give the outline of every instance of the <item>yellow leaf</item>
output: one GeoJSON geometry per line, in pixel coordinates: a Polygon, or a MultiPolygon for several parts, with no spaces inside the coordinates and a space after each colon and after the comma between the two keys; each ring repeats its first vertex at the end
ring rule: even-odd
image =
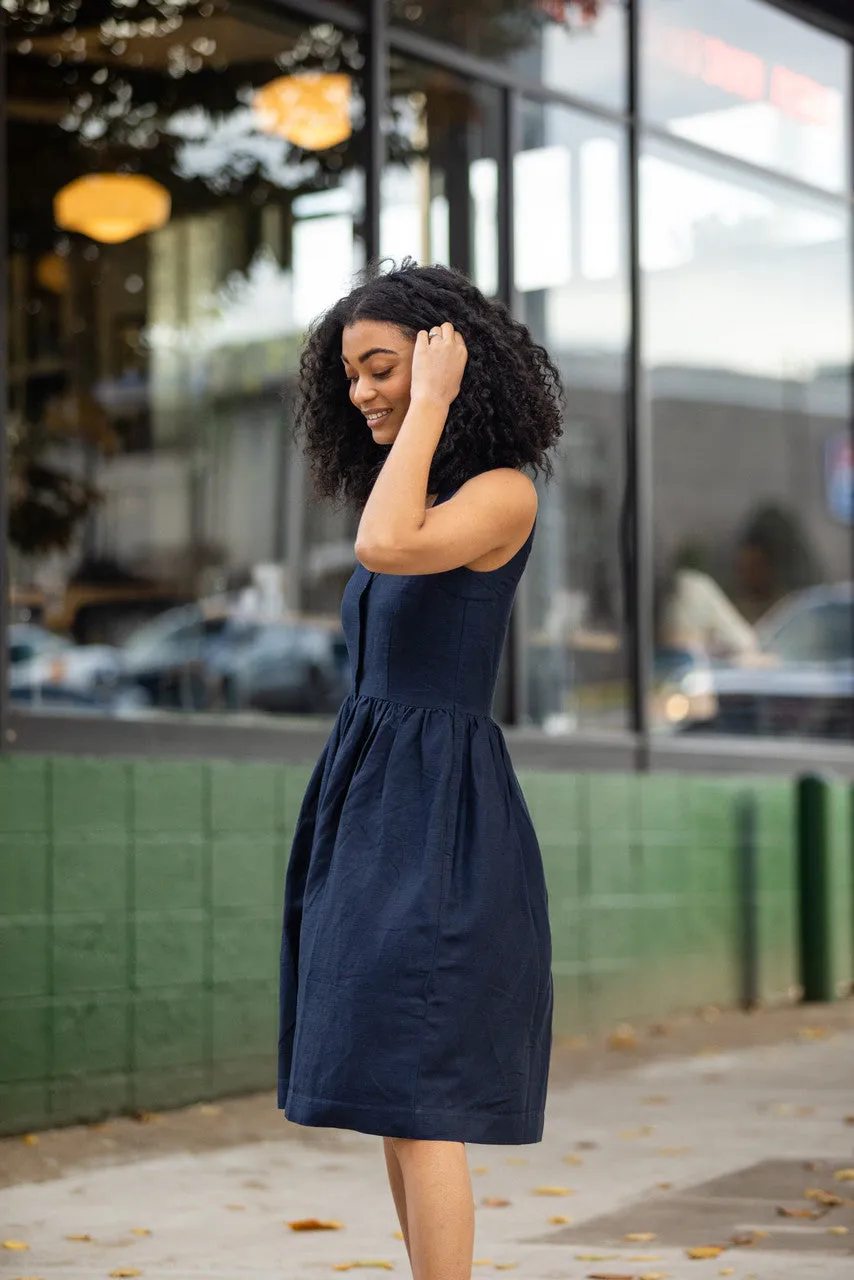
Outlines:
{"type": "Polygon", "coordinates": [[[131,1234],[142,1236],[146,1236],[151,1234],[151,1230],[147,1228],[131,1228],[131,1234]]]}
{"type": "Polygon", "coordinates": [[[636,1049],[638,1045],[637,1035],[633,1027],[628,1024],[622,1024],[606,1039],[607,1047],[612,1050],[619,1051],[627,1051],[636,1049]]]}
{"type": "Polygon", "coordinates": [[[718,1275],[721,1276],[730,1276],[734,1274],[734,1268],[726,1268],[719,1270],[718,1275]]]}
{"type": "Polygon", "coordinates": [[[22,1251],[27,1250],[31,1247],[27,1243],[15,1240],[6,1240],[2,1242],[4,1249],[15,1251],[22,1251]]]}
{"type": "Polygon", "coordinates": [[[403,1232],[399,1230],[392,1232],[394,1238],[401,1240],[404,1240],[403,1232]]]}
{"type": "Polygon", "coordinates": [[[686,1251],[687,1256],[692,1259],[697,1260],[709,1259],[718,1257],[725,1251],[723,1246],[701,1246],[688,1249],[686,1251]]]}
{"type": "Polygon", "coordinates": [[[387,1270],[393,1270],[393,1264],[385,1260],[357,1260],[339,1264],[334,1264],[333,1269],[338,1270],[348,1270],[354,1268],[373,1268],[387,1270]]]}
{"type": "Polygon", "coordinates": [[[488,1207],[504,1207],[510,1205],[512,1201],[499,1197],[489,1196],[483,1198],[481,1202],[484,1205],[488,1207]]]}
{"type": "Polygon", "coordinates": [[[489,1166],[478,1166],[471,1169],[472,1175],[483,1175],[489,1173],[489,1166]]]}
{"type": "Polygon", "coordinates": [[[495,1264],[495,1270],[508,1270],[516,1268],[519,1264],[515,1261],[506,1263],[495,1264]]]}
{"type": "Polygon", "coordinates": [[[626,1242],[637,1243],[647,1243],[656,1239],[655,1233],[643,1232],[626,1233],[623,1238],[626,1242]]]}
{"type": "Polygon", "coordinates": [[[833,1037],[834,1033],[833,1029],[827,1026],[812,1026],[799,1029],[798,1034],[798,1039],[802,1041],[812,1041],[825,1039],[833,1037]]]}
{"type": "Polygon", "coordinates": [[[245,1205],[236,1203],[232,1203],[225,1206],[227,1210],[234,1211],[241,1211],[245,1210],[245,1205]]]}
{"type": "Polygon", "coordinates": [[[39,1137],[37,1135],[30,1133],[22,1135],[22,1140],[25,1145],[32,1146],[38,1145],[39,1141],[39,1137]]]}
{"type": "Polygon", "coordinates": [[[91,1234],[85,1233],[83,1234],[70,1234],[66,1236],[66,1240],[73,1241],[88,1242],[92,1240],[91,1234]]]}
{"type": "Polygon", "coordinates": [[[649,1272],[647,1273],[643,1273],[639,1278],[639,1280],[667,1280],[667,1273],[653,1272],[649,1272]]]}
{"type": "Polygon", "coordinates": [[[563,1157],[563,1162],[573,1166],[583,1166],[583,1159],[577,1155],[569,1154],[564,1156],[563,1157]]]}
{"type": "Polygon", "coordinates": [[[553,1196],[568,1196],[576,1193],[574,1190],[561,1186],[546,1185],[537,1187],[533,1190],[533,1194],[553,1196]]]}
{"type": "Polygon", "coordinates": [[[576,1260],[587,1261],[604,1261],[616,1259],[620,1256],[616,1254],[605,1255],[581,1253],[574,1255],[576,1260]]]}
{"type": "Polygon", "coordinates": [[[344,1224],[336,1220],[323,1220],[315,1218],[308,1218],[299,1220],[287,1221],[286,1223],[293,1231],[325,1230],[342,1229],[344,1224]]]}
{"type": "Polygon", "coordinates": [[[668,1181],[663,1181],[656,1184],[658,1188],[663,1190],[667,1190],[672,1189],[673,1183],[668,1181]]]}
{"type": "Polygon", "coordinates": [[[847,1235],[849,1232],[849,1228],[844,1226],[833,1226],[828,1229],[829,1234],[840,1236],[847,1235]]]}
{"type": "Polygon", "coordinates": [[[844,1204],[843,1199],[837,1195],[818,1188],[807,1188],[804,1192],[804,1197],[829,1207],[835,1207],[844,1204]]]}
{"type": "Polygon", "coordinates": [[[202,1104],[197,1109],[199,1114],[208,1117],[212,1117],[220,1115],[223,1109],[221,1105],[215,1104],[202,1104]]]}
{"type": "Polygon", "coordinates": [[[116,1280],[129,1280],[133,1277],[137,1277],[143,1274],[141,1270],[136,1268],[119,1268],[108,1273],[116,1280]]]}
{"type": "Polygon", "coordinates": [[[572,1222],[572,1218],[565,1215],[556,1215],[548,1218],[548,1222],[553,1225],[564,1225],[572,1222]]]}
{"type": "Polygon", "coordinates": [[[150,1124],[162,1122],[162,1117],[156,1113],[144,1110],[133,1113],[132,1118],[141,1123],[150,1124]]]}
{"type": "Polygon", "coordinates": [[[854,1181],[854,1167],[835,1171],[834,1178],[837,1181],[843,1182],[854,1181]]]}
{"type": "Polygon", "coordinates": [[[490,1258],[474,1259],[472,1265],[479,1266],[491,1265],[492,1259],[490,1258]]]}

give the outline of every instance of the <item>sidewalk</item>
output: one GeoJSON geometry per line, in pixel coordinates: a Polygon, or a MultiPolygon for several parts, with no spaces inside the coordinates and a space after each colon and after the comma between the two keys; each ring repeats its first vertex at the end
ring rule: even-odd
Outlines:
{"type": "MultiPolygon", "coordinates": [[[[854,1181],[833,1176],[854,1166],[854,1005],[685,1021],[617,1049],[557,1047],[544,1142],[527,1148],[468,1147],[477,1206],[474,1277],[511,1274],[521,1280],[580,1280],[592,1276],[699,1280],[726,1274],[738,1280],[849,1280],[854,1273],[854,1181]],[[691,1260],[687,1249],[729,1245],[715,1258],[691,1260]],[[537,1194],[542,1186],[570,1194],[537,1194]],[[804,1198],[806,1188],[831,1194],[804,1198]],[[626,1235],[655,1236],[627,1242],[626,1235]]],[[[380,1139],[328,1130],[309,1130],[286,1124],[267,1094],[164,1115],[144,1124],[129,1119],[41,1135],[35,1144],[17,1138],[0,1141],[0,1168],[18,1183],[0,1190],[0,1240],[28,1243],[27,1251],[0,1249],[0,1278],[92,1280],[119,1274],[153,1280],[293,1280],[333,1274],[336,1263],[386,1260],[404,1280],[410,1275],[387,1186],[380,1139]],[[286,1221],[310,1217],[341,1221],[343,1230],[293,1232],[286,1221]]],[[[381,1268],[354,1274],[383,1275],[381,1268]]]]}

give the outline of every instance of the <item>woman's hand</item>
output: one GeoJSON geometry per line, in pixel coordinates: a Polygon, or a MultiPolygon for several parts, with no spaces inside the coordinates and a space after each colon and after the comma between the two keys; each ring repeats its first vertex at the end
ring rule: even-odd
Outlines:
{"type": "Polygon", "coordinates": [[[426,399],[449,406],[459,393],[468,353],[462,336],[448,321],[440,327],[435,327],[428,332],[422,329],[417,334],[413,356],[410,398],[414,401],[426,399]]]}

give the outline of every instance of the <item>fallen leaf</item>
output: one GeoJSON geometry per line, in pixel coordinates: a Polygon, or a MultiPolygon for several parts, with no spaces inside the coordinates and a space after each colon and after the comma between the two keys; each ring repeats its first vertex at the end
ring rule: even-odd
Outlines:
{"type": "Polygon", "coordinates": [[[843,1236],[849,1234],[849,1228],[844,1226],[835,1226],[828,1228],[828,1233],[839,1236],[843,1236]]]}
{"type": "Polygon", "coordinates": [[[634,1273],[599,1273],[588,1273],[588,1280],[635,1280],[634,1273]]]}
{"type": "Polygon", "coordinates": [[[479,1259],[473,1260],[472,1265],[476,1266],[480,1266],[491,1265],[493,1259],[489,1258],[479,1259]]]}
{"type": "Polygon", "coordinates": [[[287,1221],[286,1223],[293,1231],[325,1230],[342,1229],[344,1224],[335,1220],[323,1220],[315,1218],[308,1218],[299,1220],[287,1221]]]}
{"type": "Polygon", "coordinates": [[[563,1155],[563,1162],[576,1167],[583,1165],[583,1158],[573,1154],[563,1155]]]}
{"type": "Polygon", "coordinates": [[[29,1250],[29,1244],[21,1241],[13,1240],[6,1240],[2,1242],[3,1248],[13,1251],[20,1251],[29,1250]]]}
{"type": "Polygon", "coordinates": [[[673,1183],[667,1181],[663,1181],[656,1184],[659,1189],[666,1190],[672,1189],[673,1183]]]}
{"type": "Polygon", "coordinates": [[[91,1235],[87,1233],[82,1234],[70,1234],[66,1236],[67,1240],[71,1241],[88,1242],[92,1241],[91,1235]]]}
{"type": "Polygon", "coordinates": [[[142,1110],[132,1113],[132,1118],[139,1123],[151,1124],[161,1122],[162,1118],[159,1114],[142,1110]]]}
{"type": "Polygon", "coordinates": [[[829,1207],[841,1206],[844,1202],[840,1196],[817,1188],[807,1188],[804,1192],[804,1197],[829,1207]]]}
{"type": "Polygon", "coordinates": [[[221,1105],[217,1104],[202,1104],[197,1109],[199,1114],[208,1117],[212,1117],[220,1115],[223,1109],[221,1105]]]}
{"type": "Polygon", "coordinates": [[[567,1196],[575,1194],[575,1190],[561,1186],[545,1185],[533,1189],[533,1194],[553,1196],[567,1196]]]}
{"type": "Polygon", "coordinates": [[[638,1280],[667,1280],[667,1273],[654,1272],[642,1273],[638,1280]]]}
{"type": "Polygon", "coordinates": [[[394,1238],[401,1240],[404,1240],[404,1236],[402,1231],[398,1230],[392,1233],[394,1238]]]}
{"type": "Polygon", "coordinates": [[[833,1037],[834,1033],[833,1029],[827,1026],[812,1026],[799,1029],[797,1036],[800,1041],[812,1041],[825,1039],[833,1037]]]}
{"type": "Polygon", "coordinates": [[[565,1215],[556,1215],[548,1218],[548,1222],[553,1225],[565,1225],[572,1222],[572,1218],[565,1215]]]}
{"type": "Polygon", "coordinates": [[[810,1219],[815,1219],[823,1215],[818,1210],[802,1209],[791,1209],[784,1206],[778,1206],[776,1211],[778,1215],[787,1218],[810,1219]]]}
{"type": "Polygon", "coordinates": [[[495,1264],[495,1270],[509,1270],[518,1267],[518,1262],[514,1261],[513,1262],[505,1263],[495,1264]]]}
{"type": "Polygon", "coordinates": [[[241,1211],[245,1210],[245,1205],[241,1204],[234,1203],[230,1203],[225,1206],[227,1210],[234,1211],[241,1211]]]}
{"type": "Polygon", "coordinates": [[[738,1233],[731,1236],[729,1242],[732,1246],[741,1248],[753,1246],[757,1242],[757,1237],[755,1233],[738,1233]]]}
{"type": "Polygon", "coordinates": [[[374,1268],[386,1270],[393,1270],[393,1264],[385,1260],[356,1260],[351,1262],[336,1264],[333,1265],[333,1269],[339,1271],[347,1270],[355,1268],[374,1268]]]}
{"type": "Polygon", "coordinates": [[[25,1145],[32,1146],[38,1145],[39,1141],[39,1137],[36,1134],[29,1133],[22,1135],[22,1140],[25,1145]]]}
{"type": "Polygon", "coordinates": [[[576,1260],[589,1261],[603,1261],[616,1259],[620,1256],[616,1254],[603,1255],[595,1254],[587,1254],[581,1253],[575,1255],[576,1260]]]}
{"type": "Polygon", "coordinates": [[[131,1228],[131,1234],[139,1236],[146,1236],[152,1234],[151,1230],[147,1228],[131,1228]]]}
{"type": "Polygon", "coordinates": [[[528,1164],[529,1162],[528,1158],[520,1157],[509,1157],[504,1160],[507,1165],[518,1166],[523,1166],[528,1164]]]}
{"type": "Polygon", "coordinates": [[[719,1270],[718,1275],[721,1276],[730,1276],[734,1274],[734,1268],[726,1268],[719,1270]]]}
{"type": "Polygon", "coordinates": [[[489,1196],[483,1198],[481,1202],[484,1205],[488,1207],[504,1207],[510,1205],[512,1201],[499,1197],[489,1196]]]}
{"type": "Polygon", "coordinates": [[[715,1246],[701,1246],[688,1249],[686,1251],[687,1256],[694,1260],[712,1259],[720,1256],[725,1250],[723,1246],[713,1245],[715,1246]]]}
{"type": "Polygon", "coordinates": [[[606,1042],[608,1049],[616,1051],[629,1051],[638,1048],[638,1040],[636,1030],[629,1024],[621,1024],[608,1037],[606,1042]]]}
{"type": "Polygon", "coordinates": [[[847,1168],[845,1169],[839,1170],[834,1173],[834,1180],[842,1182],[846,1182],[850,1181],[854,1182],[854,1168],[847,1168]]]}
{"type": "Polygon", "coordinates": [[[141,1270],[136,1268],[118,1268],[108,1273],[116,1280],[124,1280],[127,1278],[137,1277],[143,1274],[141,1270]]]}
{"type": "Polygon", "coordinates": [[[626,1242],[635,1243],[646,1243],[654,1241],[656,1237],[655,1233],[643,1232],[626,1233],[623,1238],[626,1242]]]}
{"type": "Polygon", "coordinates": [[[478,1166],[471,1169],[472,1175],[483,1175],[489,1173],[489,1166],[478,1166]]]}

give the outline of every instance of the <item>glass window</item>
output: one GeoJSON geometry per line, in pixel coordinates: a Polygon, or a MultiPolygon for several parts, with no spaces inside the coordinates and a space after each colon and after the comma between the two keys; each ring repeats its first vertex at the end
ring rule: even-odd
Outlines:
{"type": "Polygon", "coordinates": [[[21,644],[49,652],[44,637],[64,637],[62,660],[15,662],[12,702],[113,712],[238,706],[247,683],[236,676],[247,643],[246,620],[328,626],[332,639],[322,654],[293,645],[294,661],[280,688],[266,689],[265,709],[326,710],[342,679],[337,644],[341,589],[353,567],[352,530],[337,512],[304,510],[302,469],[290,443],[291,390],[305,326],[343,291],[364,259],[361,52],[357,39],[326,23],[307,24],[282,16],[279,5],[249,13],[209,0],[137,9],[123,0],[6,7],[8,63],[9,351],[11,606],[21,644]]]}
{"type": "Polygon", "coordinates": [[[459,3],[414,3],[410,0],[389,0],[390,23],[411,27],[432,38],[462,47],[467,51],[502,63],[522,75],[559,91],[617,109],[625,107],[627,87],[627,0],[463,0],[459,3]]]}
{"type": "Polygon", "coordinates": [[[525,103],[523,120],[523,148],[515,159],[514,259],[518,314],[559,365],[567,394],[567,415],[553,480],[540,483],[537,536],[523,583],[529,712],[531,721],[557,733],[578,728],[623,729],[627,718],[626,660],[622,631],[623,586],[617,537],[624,482],[624,445],[626,425],[626,357],[629,329],[624,132],[560,107],[525,103]]]}
{"type": "Polygon", "coordinates": [[[644,274],[644,339],[654,430],[654,510],[657,562],[655,723],[662,732],[711,732],[849,738],[854,724],[854,654],[851,647],[854,460],[851,436],[852,278],[850,213],[826,197],[798,198],[768,180],[750,180],[718,163],[697,161],[665,146],[649,146],[642,162],[642,263],[644,274]]]}
{"type": "Polygon", "coordinates": [[[466,272],[489,297],[499,290],[498,227],[498,165],[500,124],[498,92],[488,87],[468,84],[440,68],[429,68],[393,55],[390,68],[391,112],[392,125],[388,138],[390,158],[382,176],[381,203],[381,254],[399,261],[408,255],[420,262],[452,265],[466,272]]]}
{"type": "Polygon", "coordinates": [[[847,42],[821,31],[760,0],[647,0],[641,7],[643,48],[642,102],[646,118],[666,126],[674,135],[831,190],[846,190],[850,182],[851,50],[847,42]]]}

